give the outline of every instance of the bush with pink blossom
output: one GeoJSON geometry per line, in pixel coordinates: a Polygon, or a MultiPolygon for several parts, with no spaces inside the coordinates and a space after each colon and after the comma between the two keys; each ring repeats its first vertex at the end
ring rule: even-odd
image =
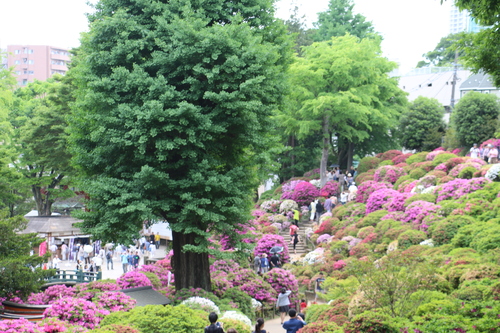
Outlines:
{"type": "Polygon", "coordinates": [[[405,193],[401,193],[395,190],[391,189],[381,189],[372,193],[369,197],[367,201],[366,208],[366,214],[370,213],[383,208],[389,211],[398,211],[403,209],[404,201],[412,194],[405,193]]]}
{"type": "Polygon", "coordinates": [[[443,150],[435,150],[427,154],[426,159],[428,161],[433,161],[436,156],[447,152],[443,150]]]}
{"type": "Polygon", "coordinates": [[[407,193],[412,192],[413,189],[417,186],[418,182],[418,180],[409,180],[407,181],[402,182],[398,188],[398,191],[402,193],[407,193]]]}
{"type": "Polygon", "coordinates": [[[78,325],[90,329],[97,327],[102,319],[111,312],[98,306],[92,302],[78,298],[71,298],[67,297],[56,300],[51,307],[47,308],[44,313],[44,318],[54,317],[74,325],[78,325]]]}
{"type": "Polygon", "coordinates": [[[287,199],[290,199],[296,202],[300,205],[309,205],[313,201],[319,196],[319,190],[315,186],[308,182],[301,182],[296,185],[293,191],[287,199]]]}
{"type": "Polygon", "coordinates": [[[434,169],[434,170],[438,171],[442,171],[447,173],[448,172],[448,168],[446,164],[447,163],[441,163],[437,165],[434,169]]]}
{"type": "Polygon", "coordinates": [[[289,297],[292,304],[296,303],[299,299],[298,290],[298,281],[294,274],[287,269],[277,268],[273,268],[267,273],[263,274],[263,279],[272,286],[272,287],[276,292],[276,294],[281,291],[282,287],[293,292],[289,297]]]}
{"type": "Polygon", "coordinates": [[[135,288],[140,287],[151,286],[153,285],[150,280],[146,277],[146,275],[137,271],[131,271],[124,274],[117,279],[117,283],[120,288],[123,289],[135,288]]]}
{"type": "Polygon", "coordinates": [[[270,199],[272,200],[267,200],[263,202],[260,206],[260,209],[268,213],[278,213],[281,202],[282,201],[278,200],[270,199]]]}
{"type": "Polygon", "coordinates": [[[339,183],[336,181],[328,181],[320,190],[319,192],[320,196],[326,197],[335,196],[339,193],[339,183]]]}
{"type": "Polygon", "coordinates": [[[466,168],[468,167],[472,167],[476,169],[477,170],[481,169],[481,167],[482,165],[477,163],[471,162],[467,162],[465,163],[459,164],[454,167],[450,170],[448,174],[453,177],[458,177],[461,171],[466,168]]]}
{"type": "Polygon", "coordinates": [[[136,304],[136,300],[131,298],[131,297],[122,292],[116,291],[107,291],[97,294],[93,301],[95,303],[100,307],[105,309],[111,312],[122,311],[127,311],[133,308],[136,304]]]}
{"type": "Polygon", "coordinates": [[[480,144],[480,148],[483,148],[489,145],[490,144],[496,147],[499,147],[500,145],[500,139],[494,138],[493,138],[485,141],[480,144]]]}
{"type": "Polygon", "coordinates": [[[279,246],[284,248],[284,250],[281,254],[282,262],[288,262],[290,259],[288,246],[283,237],[279,235],[265,234],[258,240],[253,252],[254,256],[258,254],[259,255],[264,254],[270,255],[270,249],[275,246],[279,246]]]}
{"type": "Polygon", "coordinates": [[[418,229],[426,230],[428,226],[423,224],[424,218],[429,215],[438,213],[441,206],[435,204],[427,201],[418,200],[420,201],[415,201],[410,204],[406,209],[403,216],[402,221],[407,222],[412,224],[413,228],[418,229]]]}
{"type": "Polygon", "coordinates": [[[347,263],[343,260],[339,260],[334,263],[333,268],[335,270],[341,270],[347,266],[347,263]]]}
{"type": "Polygon", "coordinates": [[[402,168],[394,166],[388,165],[378,167],[374,175],[374,180],[378,182],[380,182],[385,181],[393,184],[401,177],[407,175],[406,171],[402,168]]]}
{"type": "Polygon", "coordinates": [[[409,157],[413,155],[412,153],[408,153],[404,154],[396,156],[392,159],[393,165],[397,165],[403,163],[405,163],[408,158],[409,157]]]}
{"type": "Polygon", "coordinates": [[[96,294],[106,291],[120,290],[120,288],[117,284],[113,282],[97,281],[92,281],[94,282],[77,284],[75,287],[75,291],[76,293],[74,297],[92,301],[96,294]]]}
{"type": "Polygon", "coordinates": [[[444,184],[437,186],[433,193],[438,194],[437,203],[443,200],[452,199],[457,199],[468,193],[481,189],[491,181],[485,178],[473,178],[471,179],[455,179],[448,182],[444,184]]]}
{"type": "Polygon", "coordinates": [[[64,285],[56,285],[48,287],[45,291],[38,293],[34,293],[29,296],[26,303],[29,304],[39,305],[50,304],[56,300],[60,298],[67,297],[71,297],[75,296],[76,292],[73,287],[68,287],[64,285]]]}
{"type": "Polygon", "coordinates": [[[21,318],[20,319],[10,320],[0,320],[0,332],[5,333],[42,333],[41,329],[40,329],[36,323],[28,321],[27,319],[21,318]]]}
{"type": "Polygon", "coordinates": [[[319,236],[316,241],[317,244],[324,243],[328,242],[332,237],[331,235],[327,234],[323,234],[319,236]]]}
{"type": "Polygon", "coordinates": [[[358,191],[356,197],[356,202],[361,203],[366,203],[370,195],[377,190],[382,189],[392,189],[392,184],[387,182],[367,181],[362,184],[358,186],[358,191]]]}

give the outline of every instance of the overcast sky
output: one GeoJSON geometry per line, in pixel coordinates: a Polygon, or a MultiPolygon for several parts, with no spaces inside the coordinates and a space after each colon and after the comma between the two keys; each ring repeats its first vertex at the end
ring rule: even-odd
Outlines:
{"type": "MultiPolygon", "coordinates": [[[[403,73],[415,66],[425,52],[433,49],[442,37],[448,35],[450,0],[441,5],[439,0],[354,0],[355,5],[354,10],[366,16],[368,20],[372,22],[375,28],[384,38],[382,46],[385,55],[391,60],[400,62],[403,73]]],[[[87,22],[85,14],[91,10],[86,4],[87,0],[24,0],[20,1],[3,1],[0,13],[0,48],[6,48],[7,45],[20,44],[50,45],[69,48],[79,46],[79,33],[87,30],[87,22]]],[[[328,0],[278,0],[277,5],[277,16],[286,20],[290,15],[290,10],[297,4],[300,13],[306,15],[310,27],[316,19],[316,13],[327,9],[328,0]]]]}

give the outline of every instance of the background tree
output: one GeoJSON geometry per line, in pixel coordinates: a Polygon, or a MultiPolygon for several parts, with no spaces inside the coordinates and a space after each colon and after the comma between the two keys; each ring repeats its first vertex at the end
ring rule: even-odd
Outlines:
{"type": "Polygon", "coordinates": [[[495,132],[499,129],[499,122],[500,108],[497,96],[489,94],[484,94],[477,92],[469,92],[459,100],[452,114],[452,126],[455,128],[458,139],[463,146],[471,146],[475,143],[480,143],[494,137],[495,132]]]}
{"type": "Polygon", "coordinates": [[[441,142],[438,138],[444,136],[445,126],[443,119],[444,111],[443,106],[436,99],[419,96],[410,104],[408,110],[401,115],[399,126],[399,131],[401,138],[401,142],[404,147],[408,149],[414,149],[420,151],[434,147],[433,149],[439,146],[441,142]]]}
{"type": "Polygon", "coordinates": [[[121,0],[103,0],[98,3],[96,13],[89,16],[91,31],[84,35],[74,63],[79,96],[70,122],[76,162],[83,173],[81,187],[90,197],[82,228],[100,239],[127,242],[136,235],[145,218],[168,220],[173,232],[173,263],[177,289],[197,286],[211,291],[208,254],[215,251],[207,239],[212,233],[236,235],[237,224],[246,222],[253,193],[259,182],[257,171],[269,176],[271,163],[269,150],[278,145],[271,116],[278,107],[286,86],[284,77],[292,52],[284,25],[275,19],[270,1],[251,0],[240,2],[217,0],[209,3],[201,1],[166,1],[133,3],[121,0]]]}
{"type": "Polygon", "coordinates": [[[450,34],[447,36],[441,38],[441,39],[433,50],[423,54],[424,59],[417,64],[417,68],[432,66],[436,66],[443,67],[452,66],[455,61],[456,54],[460,57],[460,53],[457,54],[456,43],[465,37],[464,33],[458,33],[454,34],[450,34]]]}
{"type": "Polygon", "coordinates": [[[38,292],[40,287],[45,283],[44,279],[54,274],[56,270],[43,270],[41,265],[47,261],[49,254],[43,257],[36,255],[30,255],[30,251],[44,240],[35,234],[17,234],[26,227],[27,222],[22,216],[8,217],[9,212],[5,210],[0,210],[0,297],[15,296],[23,297],[28,295],[33,292],[38,292]]]}
{"type": "Polygon", "coordinates": [[[482,71],[491,75],[496,86],[500,86],[500,64],[497,60],[500,47],[500,4],[497,0],[493,1],[473,0],[455,0],[455,3],[459,9],[469,11],[472,18],[485,28],[479,32],[474,34],[467,34],[462,37],[457,47],[464,51],[461,60],[465,66],[476,72],[482,71]]]}
{"type": "Polygon", "coordinates": [[[354,6],[352,0],[330,0],[327,11],[318,13],[318,21],[313,24],[318,29],[314,35],[314,41],[327,41],[334,37],[338,37],[343,36],[348,33],[361,39],[368,37],[374,33],[374,29],[371,22],[367,21],[363,15],[359,14],[354,14],[353,10],[354,6]]]}
{"type": "Polygon", "coordinates": [[[287,29],[289,34],[293,36],[295,42],[294,49],[298,56],[302,56],[302,47],[310,45],[313,43],[313,36],[317,31],[314,29],[307,29],[305,23],[305,15],[301,16],[298,11],[299,7],[295,6],[293,11],[289,19],[285,21],[285,25],[287,29]]]}
{"type": "Polygon", "coordinates": [[[72,98],[67,80],[59,76],[46,82],[37,82],[31,83],[26,87],[19,88],[14,95],[16,99],[9,118],[14,128],[13,146],[17,151],[17,155],[11,162],[23,176],[23,184],[31,190],[39,215],[44,216],[50,216],[52,211],[52,205],[57,199],[72,196],[73,192],[67,189],[67,175],[72,171],[69,162],[71,157],[67,145],[67,117],[69,109],[69,103],[72,98]]]}
{"type": "Polygon", "coordinates": [[[379,130],[383,128],[387,129],[396,124],[400,110],[397,106],[405,103],[404,93],[397,87],[397,81],[387,76],[388,72],[395,68],[395,64],[380,56],[379,40],[369,39],[359,40],[354,36],[336,37],[327,42],[316,43],[304,49],[304,58],[298,58],[291,67],[290,72],[293,87],[290,99],[295,101],[287,105],[292,108],[280,115],[280,120],[289,132],[298,133],[299,138],[315,131],[322,131],[322,157],[320,167],[323,179],[326,169],[331,146],[339,158],[339,164],[345,166],[352,163],[354,144],[364,142],[375,127],[379,130]],[[341,150],[348,150],[343,156],[341,150]]]}

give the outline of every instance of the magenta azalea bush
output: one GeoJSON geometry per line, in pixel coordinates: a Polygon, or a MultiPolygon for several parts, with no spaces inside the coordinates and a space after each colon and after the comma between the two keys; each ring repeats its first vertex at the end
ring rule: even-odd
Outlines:
{"type": "Polygon", "coordinates": [[[0,320],[0,332],[5,333],[42,333],[42,332],[38,325],[23,318],[19,319],[13,320],[0,320]]]}
{"type": "Polygon", "coordinates": [[[38,293],[34,293],[29,296],[27,300],[27,304],[41,305],[53,303],[55,300],[66,297],[71,297],[75,296],[76,292],[73,287],[68,287],[64,285],[56,285],[48,287],[45,291],[38,293]]]}
{"type": "Polygon", "coordinates": [[[136,301],[129,296],[122,292],[116,291],[107,291],[96,295],[94,299],[94,303],[96,303],[99,307],[107,310],[111,312],[123,311],[127,311],[131,309],[136,305],[136,301]]]}
{"type": "Polygon", "coordinates": [[[144,274],[137,271],[131,271],[124,274],[117,279],[117,283],[120,288],[122,289],[126,289],[139,287],[152,286],[152,284],[148,278],[144,274]]]}
{"type": "Polygon", "coordinates": [[[440,163],[442,164],[438,164],[434,169],[434,170],[448,172],[448,167],[446,163],[440,163]]]}
{"type": "Polygon", "coordinates": [[[290,259],[288,246],[283,237],[279,235],[265,234],[258,240],[253,252],[254,256],[258,254],[259,255],[266,253],[269,258],[270,254],[271,256],[270,249],[275,246],[279,246],[284,248],[284,250],[281,254],[282,262],[286,263],[290,259]]]}
{"type": "Polygon", "coordinates": [[[276,297],[283,287],[292,292],[289,298],[292,304],[296,303],[299,299],[298,290],[298,281],[296,277],[289,270],[278,268],[274,268],[264,275],[264,280],[271,285],[276,292],[276,297]]]}
{"type": "Polygon", "coordinates": [[[443,150],[435,150],[427,154],[426,159],[428,161],[433,161],[436,156],[447,152],[443,150]]]}
{"type": "Polygon", "coordinates": [[[320,196],[326,197],[335,196],[339,193],[339,183],[336,181],[329,181],[321,188],[319,192],[320,196]]]}
{"type": "Polygon", "coordinates": [[[84,299],[92,301],[96,294],[106,291],[120,290],[120,287],[116,283],[97,281],[93,281],[95,282],[77,284],[75,288],[76,292],[75,297],[84,299]]]}
{"type": "Polygon", "coordinates": [[[374,181],[381,182],[388,182],[393,184],[401,177],[407,175],[406,171],[402,168],[396,166],[386,165],[378,168],[375,172],[374,177],[374,181]]]}
{"type": "Polygon", "coordinates": [[[103,318],[110,313],[109,311],[104,309],[89,301],[78,298],[70,298],[66,297],[55,301],[50,308],[47,308],[44,313],[44,318],[54,317],[74,325],[78,325],[90,329],[97,327],[103,318]]]}
{"type": "Polygon", "coordinates": [[[139,267],[138,272],[150,272],[155,274],[159,279],[162,284],[162,286],[166,287],[169,283],[173,283],[174,281],[173,274],[171,274],[169,270],[159,265],[141,265],[143,266],[139,267]]]}
{"type": "Polygon", "coordinates": [[[305,180],[292,180],[288,182],[287,182],[282,185],[282,192],[281,199],[291,199],[291,196],[294,191],[296,187],[299,183],[306,182],[305,180]]]}
{"type": "Polygon", "coordinates": [[[294,200],[299,205],[309,205],[313,201],[319,196],[319,190],[314,185],[309,182],[302,182],[298,183],[288,199],[294,200]]]}
{"type": "MultiPolygon", "coordinates": [[[[403,194],[393,189],[384,188],[375,191],[371,193],[367,201],[366,206],[366,214],[382,209],[384,205],[392,201],[391,199],[400,197],[401,198],[405,197],[403,194]]],[[[391,205],[392,211],[401,210],[398,204],[394,203],[391,205]]],[[[399,201],[404,204],[404,200],[400,199],[399,201]]]]}
{"type": "Polygon", "coordinates": [[[425,231],[429,226],[423,223],[424,219],[428,216],[432,214],[436,214],[439,210],[441,206],[425,201],[419,200],[410,204],[406,209],[402,218],[402,221],[407,222],[412,224],[415,229],[419,229],[425,231]]]}
{"type": "Polygon", "coordinates": [[[367,181],[363,183],[358,187],[358,191],[356,197],[356,202],[361,203],[366,203],[370,195],[374,192],[380,189],[392,189],[392,184],[387,182],[367,181]]]}
{"type": "Polygon", "coordinates": [[[490,182],[487,178],[481,177],[482,178],[462,179],[455,179],[446,183],[436,187],[434,191],[438,196],[436,201],[438,202],[449,199],[457,199],[468,193],[481,189],[488,183],[490,182]]]}

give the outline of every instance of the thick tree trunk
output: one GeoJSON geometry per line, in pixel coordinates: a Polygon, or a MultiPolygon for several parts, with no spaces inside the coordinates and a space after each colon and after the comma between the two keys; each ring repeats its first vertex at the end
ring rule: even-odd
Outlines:
{"type": "Polygon", "coordinates": [[[173,232],[173,248],[174,254],[172,260],[172,265],[174,273],[176,290],[179,290],[183,288],[201,288],[211,293],[211,284],[209,266],[209,258],[208,253],[204,253],[184,252],[182,249],[185,244],[195,244],[196,235],[192,233],[190,234],[185,234],[177,232],[173,232]]]}
{"type": "Polygon", "coordinates": [[[351,169],[350,168],[353,164],[354,147],[354,143],[353,142],[349,142],[348,144],[347,159],[347,169],[351,169]]]}
{"type": "Polygon", "coordinates": [[[329,119],[326,115],[323,119],[322,134],[323,132],[322,153],[322,154],[320,166],[320,182],[322,188],[325,184],[327,180],[326,175],[328,159],[329,150],[330,142],[329,123],[329,119]]]}

